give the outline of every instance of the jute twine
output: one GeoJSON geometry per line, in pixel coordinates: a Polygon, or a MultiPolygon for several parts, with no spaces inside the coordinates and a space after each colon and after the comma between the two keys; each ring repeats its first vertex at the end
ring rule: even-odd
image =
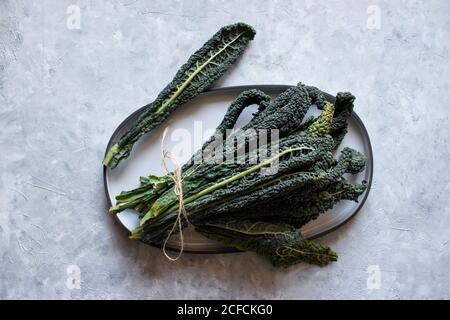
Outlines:
{"type": "Polygon", "coordinates": [[[169,177],[173,180],[174,184],[174,191],[179,203],[178,210],[177,218],[164,242],[163,247],[163,252],[166,258],[171,261],[175,261],[179,259],[183,253],[184,245],[183,226],[182,220],[183,218],[189,223],[186,210],[184,204],[182,184],[182,170],[176,159],[169,150],[164,149],[164,141],[167,134],[169,128],[167,126],[163,133],[161,141],[161,154],[162,158],[161,163],[165,175],[169,177]],[[166,248],[167,243],[178,227],[179,234],[180,238],[180,249],[176,257],[172,257],[167,253],[166,248]],[[166,160],[170,160],[173,164],[175,168],[172,172],[170,172],[167,165],[166,160]]]}

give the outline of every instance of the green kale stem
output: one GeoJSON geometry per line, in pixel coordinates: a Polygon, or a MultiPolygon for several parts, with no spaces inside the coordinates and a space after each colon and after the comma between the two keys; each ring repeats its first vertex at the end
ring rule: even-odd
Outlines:
{"type": "Polygon", "coordinates": [[[108,166],[113,158],[119,151],[119,146],[116,142],[113,146],[108,149],[107,153],[104,158],[103,163],[106,166],[108,166]]]}

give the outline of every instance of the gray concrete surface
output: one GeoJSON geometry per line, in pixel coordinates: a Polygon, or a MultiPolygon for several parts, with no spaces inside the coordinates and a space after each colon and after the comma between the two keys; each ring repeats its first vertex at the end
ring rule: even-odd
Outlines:
{"type": "Polygon", "coordinates": [[[301,299],[346,298],[365,299],[450,298],[450,251],[449,96],[450,2],[445,0],[423,1],[293,1],[144,1],[140,0],[94,1],[3,1],[0,8],[0,298],[143,298],[251,298],[301,299]],[[128,240],[122,228],[107,212],[102,183],[101,161],[108,138],[121,120],[138,107],[150,101],[169,80],[186,57],[221,26],[240,20],[253,25],[258,33],[242,60],[217,86],[259,83],[293,84],[302,81],[332,93],[342,90],[352,91],[357,97],[356,108],[371,134],[375,158],[374,186],[365,207],[354,220],[320,241],[333,247],[340,255],[339,261],[325,268],[303,265],[277,270],[252,253],[213,255],[185,255],[177,263],[167,261],[160,250],[128,240]],[[70,281],[79,267],[81,287],[70,281]],[[74,15],[72,3],[80,9],[80,29],[74,15]]]}

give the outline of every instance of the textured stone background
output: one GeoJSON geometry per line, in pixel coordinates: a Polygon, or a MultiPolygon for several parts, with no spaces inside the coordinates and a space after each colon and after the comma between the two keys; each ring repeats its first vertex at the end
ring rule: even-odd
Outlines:
{"type": "Polygon", "coordinates": [[[320,298],[450,298],[450,201],[449,146],[450,2],[445,0],[423,1],[281,1],[145,1],[141,0],[79,1],[3,1],[0,9],[0,298],[320,298]],[[294,84],[300,80],[332,93],[350,89],[357,97],[356,110],[365,122],[371,136],[375,157],[374,186],[365,207],[356,218],[339,230],[321,239],[340,254],[339,262],[324,268],[302,265],[279,271],[252,253],[216,255],[185,255],[176,263],[167,262],[160,250],[128,240],[122,227],[108,214],[103,192],[101,162],[106,142],[119,122],[138,107],[152,100],[190,54],[221,26],[240,20],[252,24],[258,33],[242,60],[218,85],[265,83],[294,84]],[[81,29],[67,29],[67,6],[77,4],[81,11],[81,29]],[[66,285],[70,265],[78,265],[81,271],[81,289],[69,289],[66,285]],[[373,290],[367,287],[369,265],[378,265],[381,271],[381,287],[373,290]],[[380,29],[367,28],[369,5],[377,5],[381,13],[380,29]]]}

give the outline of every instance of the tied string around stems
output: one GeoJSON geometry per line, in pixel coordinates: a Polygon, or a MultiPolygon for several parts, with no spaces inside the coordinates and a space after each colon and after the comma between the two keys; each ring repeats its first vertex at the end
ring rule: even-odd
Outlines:
{"type": "Polygon", "coordinates": [[[163,247],[163,252],[167,259],[171,261],[175,261],[179,259],[183,253],[184,245],[183,225],[182,221],[183,217],[189,225],[189,221],[187,216],[187,212],[185,208],[184,203],[182,184],[182,173],[181,166],[177,163],[176,159],[169,150],[164,149],[164,141],[167,134],[169,128],[167,126],[163,133],[161,141],[161,154],[162,158],[161,163],[165,176],[166,175],[172,179],[174,183],[174,191],[179,203],[177,217],[169,233],[164,242],[163,247]],[[168,241],[176,230],[178,226],[178,230],[180,238],[180,249],[176,257],[172,257],[168,254],[166,250],[166,246],[168,241]],[[167,165],[166,160],[170,160],[175,167],[174,171],[170,172],[167,165]]]}

